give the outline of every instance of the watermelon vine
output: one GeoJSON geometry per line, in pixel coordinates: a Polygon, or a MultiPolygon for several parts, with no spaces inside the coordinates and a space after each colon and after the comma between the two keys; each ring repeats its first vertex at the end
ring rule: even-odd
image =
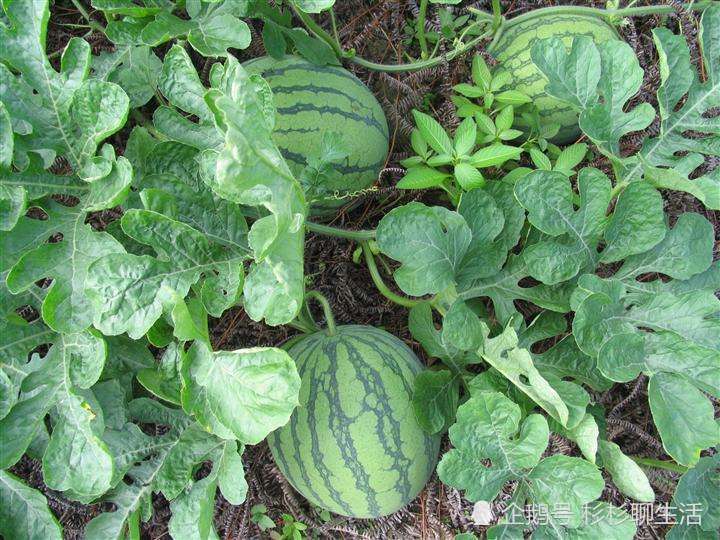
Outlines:
{"type": "MultiPolygon", "coordinates": [[[[720,354],[720,269],[717,233],[707,216],[720,210],[720,7],[714,2],[597,8],[568,6],[531,10],[506,20],[500,0],[492,0],[489,13],[472,7],[443,11],[445,24],[431,33],[426,22],[433,4],[456,5],[458,0],[421,0],[405,34],[417,54],[393,65],[376,63],[343,44],[332,0],[247,1],[225,0],[68,0],[88,30],[49,54],[48,35],[56,14],[48,0],[1,0],[0,27],[0,533],[4,538],[59,539],[65,534],[45,495],[99,507],[82,531],[87,539],[141,538],[158,494],[169,503],[168,534],[175,539],[216,539],[215,502],[219,493],[229,505],[248,505],[247,447],[266,443],[282,476],[325,524],[387,516],[412,503],[433,475],[476,508],[502,510],[480,526],[455,526],[456,538],[633,538],[639,530],[632,516],[603,493],[610,484],[629,501],[651,505],[658,496],[657,470],[667,472],[679,518],[666,531],[666,538],[718,538],[720,354]],[[351,247],[346,253],[387,301],[400,307],[423,360],[398,337],[380,328],[336,322],[331,304],[307,276],[307,233],[344,239],[351,247]],[[468,75],[452,87],[453,122],[446,122],[428,105],[411,113],[407,141],[388,127],[384,105],[342,62],[386,75],[466,62],[468,75]],[[678,8],[697,15],[699,58],[694,59],[685,36],[660,25],[651,32],[659,70],[653,103],[635,99],[646,77],[634,51],[616,31],[626,17],[668,14],[678,8]],[[597,398],[616,384],[634,382],[660,442],[651,457],[614,443],[610,427],[622,421],[597,398]],[[394,144],[407,147],[395,190],[419,195],[405,204],[384,200],[375,229],[349,230],[332,221],[340,207],[353,208],[357,194],[374,190],[394,144]],[[297,333],[286,342],[224,351],[212,328],[232,310],[268,327],[286,326],[297,333]],[[672,191],[695,198],[708,212],[669,212],[665,200],[672,191]],[[20,472],[23,461],[37,463],[43,480],[36,490],[20,472]],[[540,522],[510,508],[563,508],[540,522]],[[641,131],[648,134],[636,153],[624,152],[623,140],[641,131]],[[89,41],[95,35],[112,45],[98,54],[89,41]],[[246,52],[261,41],[266,56],[246,52]]],[[[257,530],[278,539],[327,534],[302,522],[306,516],[283,514],[281,528],[261,503],[246,513],[257,530]]]]}

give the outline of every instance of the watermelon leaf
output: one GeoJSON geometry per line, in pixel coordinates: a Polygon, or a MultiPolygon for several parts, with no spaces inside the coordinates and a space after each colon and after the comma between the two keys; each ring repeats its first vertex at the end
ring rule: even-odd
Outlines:
{"type": "MultiPolygon", "coordinates": [[[[535,533],[541,536],[546,529],[571,531],[581,529],[587,525],[583,520],[585,506],[596,500],[602,493],[604,482],[600,473],[594,465],[579,458],[557,455],[541,459],[548,442],[549,432],[547,421],[541,415],[531,414],[522,421],[520,408],[501,393],[493,392],[480,392],[458,408],[456,423],[450,427],[449,433],[453,448],[443,456],[438,466],[438,474],[444,483],[465,491],[465,497],[471,501],[492,501],[509,481],[516,480],[518,484],[513,499],[514,503],[522,508],[524,503],[541,504],[550,509],[561,503],[567,510],[560,518],[549,516],[549,523],[541,525],[535,533]]],[[[607,511],[605,519],[598,521],[611,523],[614,517],[622,517],[632,525],[631,537],[634,532],[634,523],[620,510],[616,508],[611,517],[607,511]]]]}
{"type": "Polygon", "coordinates": [[[706,538],[717,538],[720,527],[720,514],[716,502],[716,495],[720,487],[720,454],[701,458],[695,466],[683,475],[678,484],[672,502],[678,509],[679,515],[676,523],[669,532],[667,538],[672,540],[683,538],[701,537],[706,538]]]}
{"type": "Polygon", "coordinates": [[[211,276],[211,283],[219,285],[224,281],[240,281],[234,277],[242,272],[243,252],[225,249],[211,242],[204,234],[185,224],[152,211],[135,209],[127,212],[121,222],[124,233],[135,240],[154,249],[158,257],[125,253],[116,253],[98,259],[89,268],[85,286],[96,307],[95,326],[108,335],[116,335],[126,332],[134,339],[142,337],[165,312],[170,312],[188,293],[190,288],[205,274],[211,276]],[[218,275],[225,279],[218,280],[218,275]]]}
{"type": "Polygon", "coordinates": [[[299,8],[302,11],[308,13],[319,13],[325,10],[331,9],[335,5],[335,0],[291,0],[292,4],[299,8]]]}
{"type": "Polygon", "coordinates": [[[188,414],[194,414],[206,429],[226,439],[229,435],[244,443],[256,444],[263,440],[271,431],[287,423],[293,410],[298,405],[300,381],[294,362],[283,350],[270,348],[257,348],[245,350],[211,352],[202,342],[196,341],[182,360],[182,369],[183,388],[181,394],[182,405],[188,414]]]}
{"type": "Polygon", "coordinates": [[[40,538],[51,540],[59,540],[63,537],[59,524],[48,508],[46,498],[38,491],[29,487],[16,477],[8,472],[0,471],[0,533],[7,538],[27,539],[40,538]]]}
{"type": "Polygon", "coordinates": [[[619,138],[630,132],[645,129],[652,121],[655,114],[651,104],[644,103],[628,112],[623,111],[627,101],[637,93],[642,83],[643,72],[632,49],[624,42],[612,40],[596,45],[590,37],[580,35],[574,39],[569,53],[560,38],[550,38],[537,41],[531,49],[532,60],[549,80],[546,91],[551,95],[570,104],[580,111],[580,127],[604,154],[615,160],[620,160],[619,138]]]}
{"type": "MultiPolygon", "coordinates": [[[[677,170],[692,157],[701,157],[695,163],[694,168],[703,162],[702,156],[720,156],[720,118],[707,115],[711,110],[720,106],[720,47],[717,36],[720,31],[720,6],[710,6],[702,15],[699,37],[706,80],[701,81],[690,59],[690,53],[684,36],[672,34],[666,27],[653,30],[653,37],[659,54],[661,83],[658,93],[658,100],[660,120],[660,134],[646,140],[640,153],[642,163],[652,166],[677,170]],[[706,134],[701,138],[692,138],[685,136],[688,131],[706,134]],[[677,105],[687,96],[681,107],[677,105]]],[[[720,188],[720,184],[716,177],[707,186],[697,181],[689,182],[706,197],[720,188]]],[[[672,184],[659,187],[694,192],[685,188],[684,182],[678,182],[675,188],[672,184]]],[[[685,181],[692,169],[683,174],[685,181]]],[[[711,208],[720,209],[715,201],[711,208]]]]}
{"type": "Polygon", "coordinates": [[[249,316],[256,320],[264,319],[268,324],[275,325],[290,322],[300,310],[303,294],[303,260],[304,222],[308,207],[301,188],[270,136],[272,131],[266,120],[266,110],[254,91],[255,83],[235,59],[230,57],[221,76],[217,77],[218,87],[208,92],[205,98],[224,137],[225,143],[220,151],[205,151],[201,157],[203,178],[220,197],[240,204],[263,207],[269,214],[255,221],[247,237],[255,260],[244,283],[244,304],[249,316]]]}
{"type": "Polygon", "coordinates": [[[442,481],[450,486],[465,490],[465,497],[472,502],[479,500],[493,500],[508,481],[517,480],[538,464],[548,442],[549,432],[546,420],[540,415],[530,415],[521,423],[520,408],[500,393],[481,393],[460,406],[457,411],[457,421],[450,429],[450,439],[454,447],[443,456],[438,466],[438,473],[442,481]],[[489,468],[482,462],[488,458],[492,464],[489,468]]]}
{"type": "Polygon", "coordinates": [[[672,292],[672,286],[662,286],[652,295],[639,295],[626,292],[624,286],[616,282],[613,297],[604,292],[591,292],[579,304],[573,324],[573,331],[578,344],[585,353],[598,360],[598,367],[607,378],[619,381],[633,380],[641,371],[650,376],[649,396],[652,413],[667,452],[680,463],[691,465],[697,461],[700,450],[720,442],[720,431],[714,417],[712,405],[700,390],[719,396],[720,388],[717,383],[720,363],[720,326],[714,314],[720,311],[720,302],[709,289],[681,293],[672,292]],[[682,400],[665,401],[668,396],[683,396],[682,400]],[[675,354],[669,351],[683,351],[675,354]]]}
{"type": "Polygon", "coordinates": [[[431,435],[441,432],[449,427],[454,421],[459,399],[459,374],[446,370],[435,371],[425,370],[416,377],[412,400],[416,419],[423,430],[431,435]]]}

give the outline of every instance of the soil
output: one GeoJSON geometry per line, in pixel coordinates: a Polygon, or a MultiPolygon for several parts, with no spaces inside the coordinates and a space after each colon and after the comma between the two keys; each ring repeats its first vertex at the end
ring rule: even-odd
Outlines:
{"type": "MultiPolygon", "coordinates": [[[[214,521],[221,539],[268,538],[250,519],[250,507],[264,503],[269,516],[279,525],[282,514],[290,514],[308,525],[308,531],[321,538],[452,538],[456,532],[473,532],[481,537],[484,528],[473,526],[470,516],[473,507],[456,490],[443,486],[434,475],[424,491],[408,507],[384,519],[372,520],[333,518],[327,521],[287,484],[275,467],[265,443],[245,449],[244,459],[249,490],[246,504],[232,506],[218,494],[214,521]]],[[[390,208],[416,199],[431,204],[445,204],[435,193],[401,192],[392,187],[403,172],[397,163],[407,155],[412,108],[426,105],[447,128],[458,124],[449,98],[452,85],[468,80],[468,55],[448,64],[418,72],[393,75],[367,71],[351,63],[348,67],[374,91],[388,116],[392,135],[392,149],[375,189],[362,195],[358,205],[342,209],[331,224],[348,229],[371,229],[390,208]]],[[[348,241],[309,234],[306,243],[306,274],[312,282],[309,287],[320,291],[329,298],[338,324],[350,323],[380,326],[401,338],[426,362],[427,358],[407,330],[407,311],[387,301],[374,287],[365,266],[352,262],[355,245],[348,241]]],[[[346,48],[354,47],[360,55],[377,62],[396,63],[404,61],[404,48],[402,27],[419,11],[416,0],[388,0],[382,1],[338,0],[336,10],[339,33],[346,48]]],[[[620,445],[625,453],[667,460],[650,417],[644,375],[631,383],[614,385],[609,391],[592,396],[608,410],[608,439],[620,445]]],[[[212,323],[212,338],[215,349],[231,349],[250,346],[279,345],[297,331],[286,327],[273,328],[251,321],[241,308],[234,308],[212,323]]],[[[25,456],[13,471],[46,494],[52,511],[62,523],[67,538],[82,538],[83,526],[99,512],[110,509],[101,504],[86,506],[68,500],[43,486],[39,463],[25,456]]],[[[652,43],[651,29],[663,24],[658,16],[634,18],[619,30],[636,51],[646,78],[636,102],[656,103],[654,91],[659,81],[657,56],[652,43]]],[[[86,23],[70,0],[57,0],[53,6],[48,35],[48,52],[60,51],[72,36],[84,34],[87,29],[70,25],[86,23]]],[[[689,196],[667,192],[665,206],[673,221],[681,212],[694,211],[705,215],[720,231],[720,217],[689,196]]],[[[143,539],[169,538],[167,527],[170,512],[168,502],[158,494],[153,499],[154,515],[142,528],[143,539]]],[[[699,56],[697,38],[698,18],[678,11],[664,20],[672,30],[683,29],[696,61],[699,56]]],[[[604,2],[534,1],[515,0],[502,2],[507,17],[545,6],[567,4],[603,6],[604,2]]],[[[679,475],[653,469],[648,473],[657,495],[657,503],[669,502],[679,475]]],[[[574,443],[554,434],[547,452],[580,455],[574,443]]],[[[632,501],[620,494],[608,478],[602,499],[629,509],[632,501]]],[[[259,25],[254,26],[252,47],[236,55],[242,60],[263,54],[259,25]]],[[[656,125],[623,141],[623,151],[630,153],[638,149],[644,137],[658,129],[656,125]]],[[[637,538],[663,538],[668,527],[660,525],[640,525],[637,538]]],[[[95,53],[113,48],[100,33],[86,36],[95,53]]],[[[463,3],[453,8],[457,14],[470,5],[490,11],[490,0],[463,3]]],[[[130,127],[115,135],[112,142],[121,153],[130,127]]],[[[427,27],[438,27],[437,7],[431,3],[427,27]]],[[[501,514],[508,495],[501,495],[493,506],[494,515],[501,514]]],[[[197,68],[207,73],[205,61],[196,56],[197,68]]],[[[528,315],[535,312],[529,305],[518,307],[528,315]]],[[[717,161],[705,164],[708,169],[718,166],[717,161]]],[[[102,19],[88,7],[91,16],[102,19]]],[[[593,165],[605,166],[601,159],[593,165]]],[[[485,54],[481,45],[476,52],[485,54]]]]}

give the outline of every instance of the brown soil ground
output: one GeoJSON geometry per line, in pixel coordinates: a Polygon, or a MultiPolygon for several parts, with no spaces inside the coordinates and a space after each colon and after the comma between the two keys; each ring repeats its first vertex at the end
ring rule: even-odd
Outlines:
{"type": "MultiPolygon", "coordinates": [[[[377,521],[336,518],[327,521],[287,484],[274,465],[266,444],[247,448],[244,457],[249,490],[247,503],[233,507],[218,494],[215,523],[221,539],[268,538],[250,520],[250,508],[256,504],[266,504],[269,516],[279,524],[281,515],[287,512],[308,525],[308,532],[315,538],[452,538],[456,532],[473,532],[481,537],[484,528],[471,525],[472,506],[456,490],[443,486],[435,475],[415,501],[397,513],[377,521]]],[[[445,204],[433,193],[401,192],[392,187],[403,172],[397,163],[407,155],[412,108],[426,105],[445,126],[452,127],[457,123],[449,97],[453,85],[468,80],[469,54],[448,64],[414,73],[391,75],[367,71],[352,64],[347,66],[375,92],[386,112],[392,132],[392,150],[375,190],[363,195],[359,205],[341,210],[331,224],[350,229],[372,228],[390,208],[416,199],[431,204],[445,204]]],[[[404,340],[424,360],[424,353],[407,331],[407,311],[387,301],[376,291],[364,266],[353,263],[354,244],[348,241],[309,234],[306,243],[306,274],[312,278],[312,287],[329,297],[337,322],[380,326],[404,340]]],[[[354,47],[361,56],[378,62],[395,63],[403,60],[404,47],[402,41],[404,22],[412,20],[418,9],[416,0],[337,0],[336,13],[341,39],[347,48],[354,47]]],[[[646,395],[646,379],[642,377],[592,396],[608,410],[609,439],[619,444],[625,453],[666,459],[651,419],[646,395]]],[[[272,328],[251,321],[240,307],[211,322],[214,347],[221,349],[280,344],[296,332],[287,328],[272,328]]],[[[85,506],[68,500],[43,486],[39,463],[25,457],[13,470],[47,495],[50,507],[62,524],[67,538],[82,538],[83,525],[105,508],[101,505],[85,506]]],[[[654,16],[633,19],[619,30],[636,51],[645,73],[645,85],[635,101],[656,104],[654,92],[659,82],[657,58],[650,31],[664,22],[654,16]]],[[[85,22],[69,0],[57,0],[53,7],[48,36],[48,52],[59,51],[71,37],[85,32],[70,25],[85,22]]],[[[153,500],[154,516],[142,526],[143,538],[157,540],[170,537],[167,528],[170,512],[168,502],[159,494],[153,500]]],[[[686,210],[704,214],[720,231],[720,217],[689,196],[674,193],[666,195],[666,208],[673,220],[686,210]]],[[[603,1],[521,0],[502,0],[503,9],[508,17],[541,7],[567,4],[603,6],[603,1]]],[[[664,19],[667,25],[674,30],[683,29],[696,61],[699,56],[697,37],[698,18],[679,12],[664,19]]],[[[670,501],[678,475],[654,470],[648,473],[660,503],[670,501]]],[[[554,434],[547,452],[580,455],[574,443],[554,434]]],[[[608,478],[602,499],[627,508],[632,501],[620,494],[608,478]]],[[[259,33],[261,26],[256,24],[252,47],[237,54],[241,60],[264,54],[259,33]]],[[[664,538],[667,526],[640,526],[637,538],[664,538]]],[[[95,52],[113,47],[100,33],[87,36],[95,52]]],[[[628,137],[623,148],[628,154],[638,149],[647,132],[628,137]]],[[[454,9],[459,15],[467,5],[490,10],[490,1],[463,2],[454,9]]],[[[438,27],[437,6],[430,4],[428,28],[438,27]]],[[[129,127],[115,136],[112,142],[122,152],[129,127]]],[[[495,516],[502,512],[505,498],[501,495],[495,503],[495,516]]],[[[198,56],[196,66],[206,74],[208,65],[198,56]]],[[[530,306],[518,306],[527,316],[537,312],[530,306]]],[[[717,167],[717,161],[705,164],[709,168],[717,167]]],[[[605,166],[600,159],[594,166],[605,166]]],[[[637,5],[652,3],[641,0],[637,5]]],[[[476,51],[484,54],[482,45],[476,51]]]]}

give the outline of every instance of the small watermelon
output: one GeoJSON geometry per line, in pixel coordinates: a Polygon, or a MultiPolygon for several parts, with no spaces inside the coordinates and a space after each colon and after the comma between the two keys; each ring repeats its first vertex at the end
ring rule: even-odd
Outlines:
{"type": "Polygon", "coordinates": [[[295,489],[313,504],[342,515],[361,518],[379,517],[397,511],[417,496],[434,470],[437,461],[440,438],[425,434],[416,421],[411,403],[415,376],[424,369],[417,357],[402,341],[385,331],[369,326],[339,326],[332,336],[326,331],[317,332],[292,343],[287,351],[295,359],[301,379],[300,404],[288,423],[267,438],[277,465],[295,489]]]}
{"type": "Polygon", "coordinates": [[[561,128],[554,140],[557,144],[564,144],[574,141],[580,134],[577,113],[567,104],[549,96],[545,92],[546,79],[532,61],[530,51],[536,41],[551,37],[560,37],[569,49],[575,36],[590,36],[597,44],[619,38],[614,27],[597,17],[590,15],[548,13],[535,16],[514,24],[510,20],[509,25],[489,51],[504,69],[510,73],[513,79],[509,86],[530,96],[538,108],[542,118],[549,123],[559,123],[561,128]]]}
{"type": "Polygon", "coordinates": [[[276,109],[276,122],[273,138],[296,177],[307,165],[307,157],[320,157],[325,132],[338,133],[342,139],[342,145],[349,155],[343,162],[333,166],[342,175],[329,186],[323,186],[333,195],[313,205],[313,214],[326,213],[349,202],[350,198],[342,198],[345,194],[358,192],[369,187],[376,181],[388,154],[389,136],[387,122],[381,106],[368,88],[350,72],[338,66],[318,66],[296,56],[286,56],[280,60],[267,56],[247,61],[244,66],[250,74],[259,74],[267,81],[273,92],[276,109]]]}

